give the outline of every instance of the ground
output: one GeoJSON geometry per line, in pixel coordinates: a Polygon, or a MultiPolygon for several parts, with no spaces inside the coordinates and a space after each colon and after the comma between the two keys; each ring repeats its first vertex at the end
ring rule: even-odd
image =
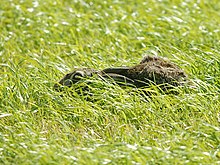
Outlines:
{"type": "Polygon", "coordinates": [[[220,39],[219,20],[220,1],[216,0],[191,1],[141,0],[134,1],[116,0],[112,1],[62,0],[2,0],[0,7],[0,99],[0,164],[7,164],[220,164],[220,101],[219,97],[220,87],[220,39]],[[94,100],[84,98],[87,96],[80,95],[69,88],[64,95],[53,90],[53,85],[65,74],[77,67],[85,67],[97,69],[102,69],[114,66],[131,66],[138,63],[146,54],[162,56],[177,64],[187,73],[192,81],[192,87],[177,88],[179,95],[172,94],[168,95],[156,90],[154,86],[145,89],[154,93],[152,97],[145,96],[141,91],[128,88],[122,88],[114,84],[95,80],[89,88],[94,100]]]}

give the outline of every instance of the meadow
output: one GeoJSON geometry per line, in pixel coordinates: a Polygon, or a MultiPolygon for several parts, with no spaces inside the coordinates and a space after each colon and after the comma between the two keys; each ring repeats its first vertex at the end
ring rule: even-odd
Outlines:
{"type": "Polygon", "coordinates": [[[135,0],[103,0],[5,0],[1,0],[0,11],[0,164],[126,164],[130,165],[153,164],[220,164],[220,28],[220,0],[214,0],[135,0]],[[164,57],[175,63],[185,71],[191,81],[191,85],[176,89],[179,94],[166,94],[157,90],[152,86],[146,89],[155,92],[151,97],[145,96],[139,89],[122,88],[112,83],[95,80],[91,87],[92,99],[88,100],[86,96],[75,93],[73,89],[67,89],[62,95],[53,89],[53,85],[65,74],[77,67],[85,67],[99,69],[115,66],[131,66],[139,62],[146,54],[164,57]]]}

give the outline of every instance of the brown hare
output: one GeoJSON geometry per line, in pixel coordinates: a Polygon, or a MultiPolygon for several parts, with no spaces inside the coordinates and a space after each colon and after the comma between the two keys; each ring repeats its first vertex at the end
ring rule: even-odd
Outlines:
{"type": "MultiPolygon", "coordinates": [[[[151,84],[162,85],[162,89],[164,88],[165,84],[173,86],[177,86],[181,85],[183,80],[185,80],[187,76],[186,75],[183,70],[182,70],[176,65],[168,61],[163,59],[164,58],[157,57],[145,56],[140,63],[132,67],[122,67],[108,68],[101,71],[86,68],[82,69],[79,69],[65,75],[59,82],[60,85],[67,86],[69,87],[83,78],[90,77],[94,76],[95,75],[103,79],[112,79],[118,84],[122,86],[127,85],[139,88],[141,87],[148,86],[151,84]]],[[[57,84],[54,86],[56,88],[60,86],[57,84]]]]}

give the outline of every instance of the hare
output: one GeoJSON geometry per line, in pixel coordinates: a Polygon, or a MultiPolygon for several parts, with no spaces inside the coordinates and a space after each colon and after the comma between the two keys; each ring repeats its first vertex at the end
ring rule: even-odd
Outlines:
{"type": "Polygon", "coordinates": [[[163,59],[164,58],[147,56],[142,59],[140,63],[134,66],[130,67],[122,67],[108,68],[100,71],[98,70],[87,68],[78,69],[64,76],[59,82],[59,83],[54,85],[54,89],[58,89],[59,85],[58,84],[69,87],[81,80],[83,78],[90,77],[94,77],[92,76],[97,75],[99,78],[107,80],[111,79],[121,86],[127,85],[139,88],[142,87],[148,86],[152,83],[157,85],[161,85],[168,84],[172,86],[177,86],[181,85],[181,81],[186,79],[188,77],[187,76],[183,70],[182,70],[176,65],[168,61],[163,59]]]}

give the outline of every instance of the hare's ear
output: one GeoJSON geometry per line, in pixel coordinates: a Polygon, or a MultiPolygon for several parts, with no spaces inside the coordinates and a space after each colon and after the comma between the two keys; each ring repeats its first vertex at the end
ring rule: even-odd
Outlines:
{"type": "Polygon", "coordinates": [[[114,68],[108,68],[101,71],[105,73],[110,73],[119,74],[125,76],[127,75],[127,71],[132,68],[130,67],[118,67],[114,68]]]}
{"type": "Polygon", "coordinates": [[[105,79],[111,79],[117,83],[118,85],[123,86],[132,86],[130,85],[134,86],[134,81],[131,79],[125,76],[119,74],[111,73],[107,73],[109,74],[104,74],[100,77],[103,77],[105,79]]]}

